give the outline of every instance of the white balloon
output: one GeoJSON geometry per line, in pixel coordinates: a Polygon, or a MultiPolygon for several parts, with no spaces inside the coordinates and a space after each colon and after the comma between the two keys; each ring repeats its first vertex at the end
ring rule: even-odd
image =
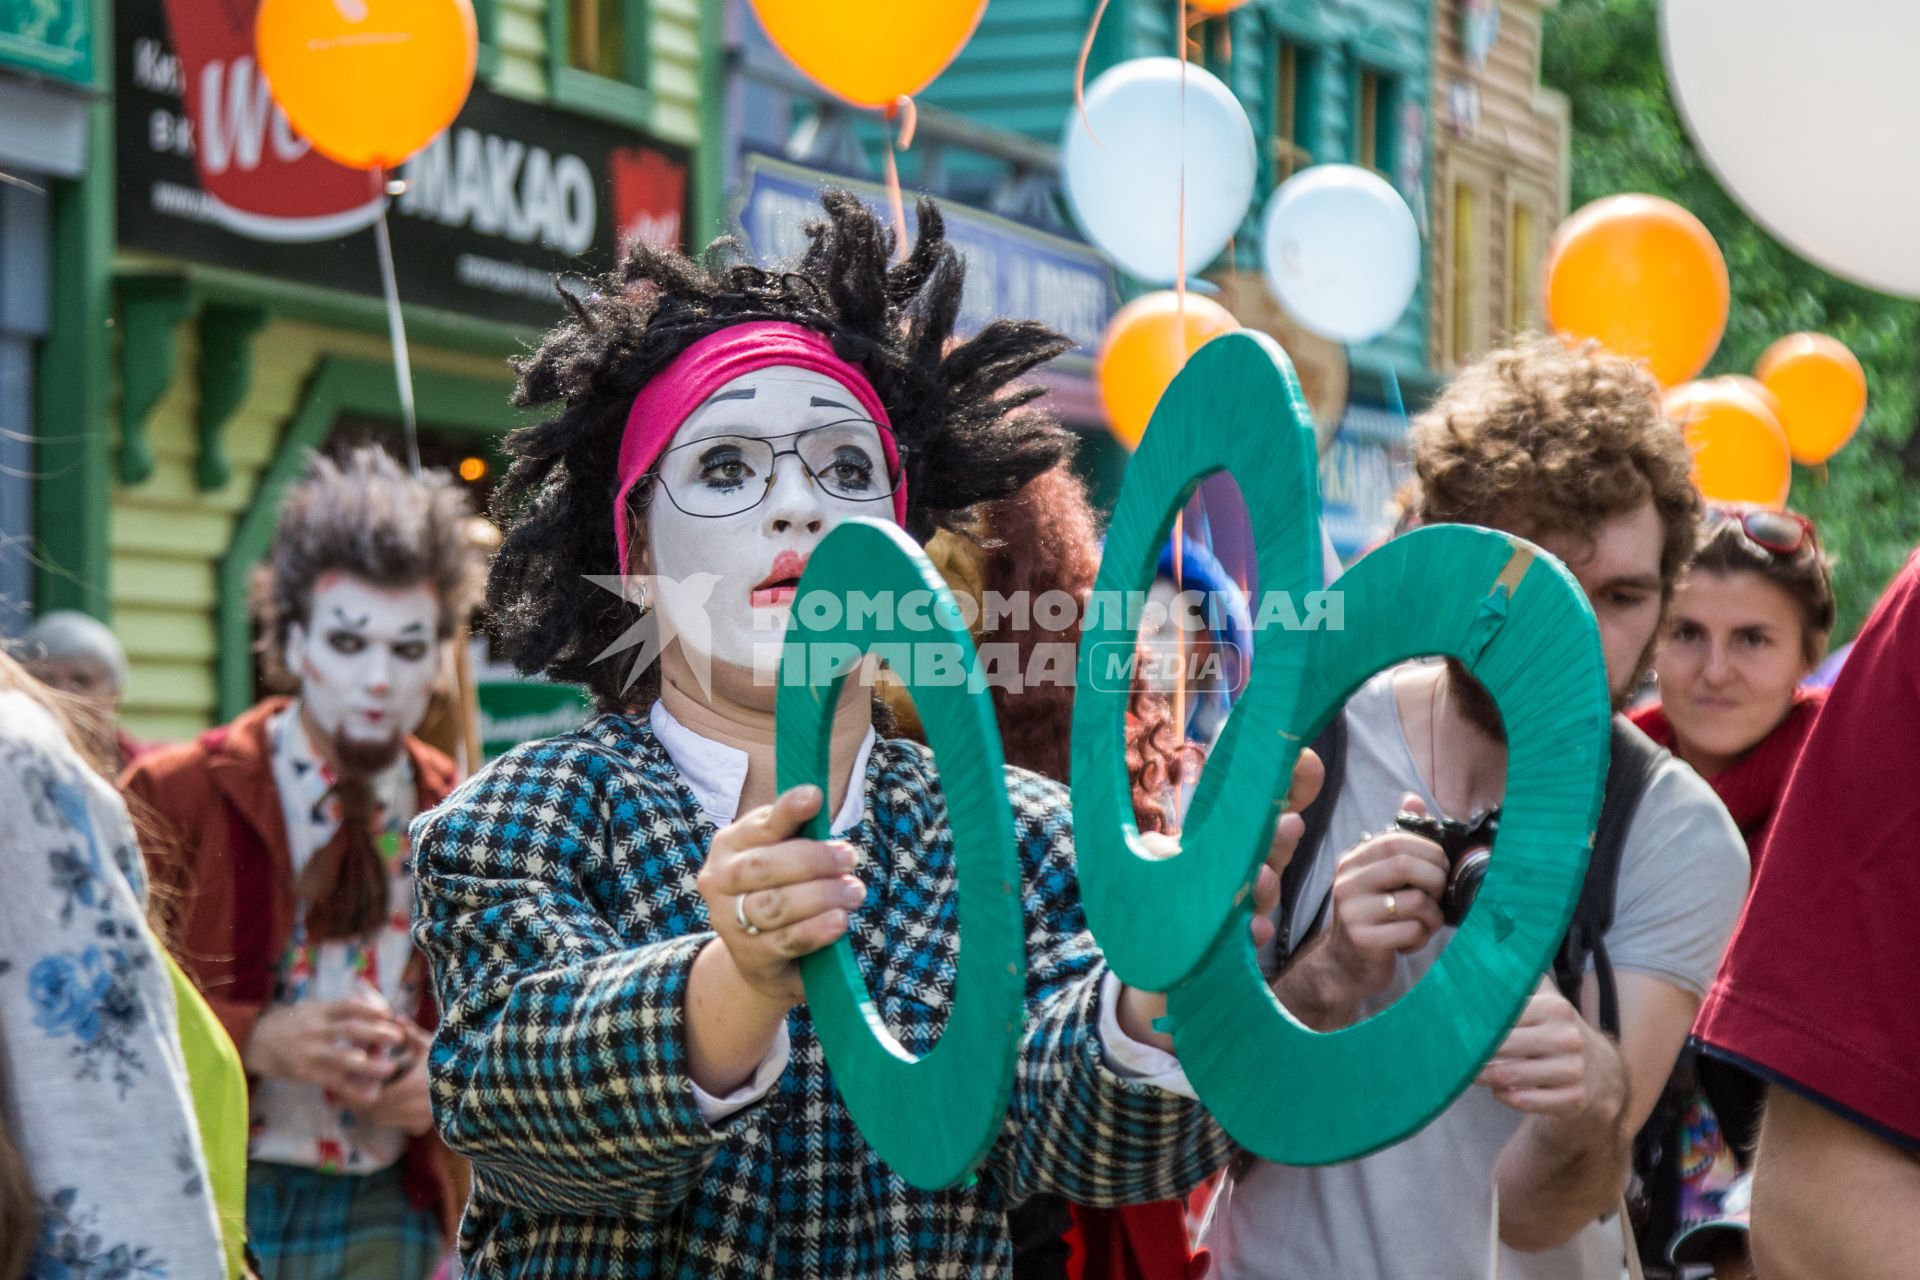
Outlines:
{"type": "Polygon", "coordinates": [[[1336,342],[1361,343],[1384,334],[1398,322],[1414,296],[1421,274],[1421,244],[1417,221],[1403,196],[1384,179],[1369,170],[1349,165],[1320,165],[1302,171],[1278,187],[1267,207],[1263,232],[1263,263],[1268,283],[1284,308],[1305,327],[1336,342]]]}
{"type": "Polygon", "coordinates": [[[1920,125],[1920,80],[1911,63],[1920,43],[1920,7],[1909,0],[1827,0],[1813,7],[1800,0],[1663,0],[1661,23],[1669,77],[1677,104],[1698,146],[1728,191],[1770,232],[1811,261],[1858,284],[1920,298],[1920,236],[1914,213],[1920,207],[1920,167],[1911,160],[1916,125],[1920,125]]]}
{"type": "Polygon", "coordinates": [[[1208,71],[1190,64],[1185,67],[1183,108],[1181,62],[1176,58],[1152,57],[1126,61],[1098,77],[1085,93],[1086,123],[1077,109],[1070,112],[1062,143],[1062,178],[1074,215],[1088,238],[1129,274],[1151,283],[1171,283],[1179,269],[1180,215],[1184,150],[1185,271],[1197,274],[1222,252],[1251,205],[1256,177],[1255,140],[1247,114],[1227,87],[1208,71]]]}

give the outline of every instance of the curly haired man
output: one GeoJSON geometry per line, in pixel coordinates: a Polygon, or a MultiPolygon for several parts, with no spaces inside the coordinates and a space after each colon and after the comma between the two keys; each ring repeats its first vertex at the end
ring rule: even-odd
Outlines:
{"type": "MultiPolygon", "coordinates": [[[[1610,1216],[1628,1178],[1630,1142],[1661,1096],[1742,903],[1748,871],[1743,841],[1709,787],[1663,753],[1646,756],[1646,780],[1628,810],[1604,954],[1610,959],[1618,1037],[1604,1033],[1599,971],[1587,965],[1571,998],[1545,981],[1474,1086],[1416,1136],[1361,1160],[1317,1169],[1254,1163],[1237,1177],[1214,1247],[1225,1277],[1328,1276],[1370,1280],[1486,1274],[1490,1247],[1500,1248],[1499,1275],[1534,1280],[1616,1280],[1623,1266],[1621,1228],[1610,1216]]],[[[1525,537],[1566,563],[1592,604],[1616,706],[1646,672],[1665,607],[1694,545],[1700,506],[1680,432],[1662,416],[1656,385],[1633,363],[1598,351],[1540,338],[1494,354],[1463,372],[1413,428],[1420,522],[1477,524],[1525,537]]],[[[1375,1014],[1406,994],[1453,935],[1441,912],[1450,866],[1437,843],[1394,829],[1402,809],[1468,821],[1502,804],[1508,754],[1498,712],[1487,692],[1451,661],[1410,663],[1376,675],[1347,702],[1344,764],[1323,839],[1299,854],[1299,891],[1279,924],[1274,993],[1303,1023],[1330,1032],[1375,1014]]],[[[1615,719],[1615,760],[1622,736],[1644,737],[1615,719]]]]}

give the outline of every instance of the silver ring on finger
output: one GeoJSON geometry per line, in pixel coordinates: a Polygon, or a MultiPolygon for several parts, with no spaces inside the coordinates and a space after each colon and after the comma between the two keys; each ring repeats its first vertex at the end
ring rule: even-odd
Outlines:
{"type": "Polygon", "coordinates": [[[1387,917],[1389,921],[1397,920],[1399,914],[1396,895],[1390,892],[1385,894],[1385,902],[1387,917]]]}
{"type": "Polygon", "coordinates": [[[748,919],[745,908],[746,894],[736,896],[734,915],[738,926],[747,937],[757,936],[762,932],[761,928],[748,919]]]}

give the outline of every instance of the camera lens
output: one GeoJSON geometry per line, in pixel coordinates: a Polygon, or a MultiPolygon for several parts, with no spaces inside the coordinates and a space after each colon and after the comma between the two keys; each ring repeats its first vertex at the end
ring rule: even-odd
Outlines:
{"type": "Polygon", "coordinates": [[[1491,848],[1483,846],[1468,851],[1459,860],[1449,878],[1442,904],[1444,922],[1458,928],[1471,907],[1483,883],[1491,862],[1491,848]]]}

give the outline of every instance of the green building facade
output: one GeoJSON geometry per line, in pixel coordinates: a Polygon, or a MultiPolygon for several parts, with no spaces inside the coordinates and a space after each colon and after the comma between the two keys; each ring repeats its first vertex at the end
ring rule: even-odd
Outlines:
{"type": "MultiPolygon", "coordinates": [[[[1347,350],[1303,332],[1274,303],[1260,275],[1260,221],[1269,193],[1294,172],[1320,162],[1359,164],[1381,173],[1408,199],[1424,234],[1428,233],[1433,144],[1432,111],[1436,32],[1433,0],[1250,0],[1227,16],[1207,17],[1189,5],[1187,56],[1225,80],[1247,111],[1255,133],[1259,171],[1254,204],[1227,254],[1194,272],[1218,288],[1221,299],[1244,324],[1270,332],[1292,354],[1322,427],[1323,487],[1329,531],[1342,555],[1351,556],[1384,534],[1391,520],[1391,497],[1405,475],[1404,432],[1407,408],[1428,399],[1438,382],[1430,361],[1430,284],[1424,280],[1397,327],[1377,341],[1347,350]]],[[[1095,0],[991,0],[976,34],[948,71],[923,94],[925,101],[986,125],[1056,146],[1074,107],[1074,69],[1096,7],[1095,0]]],[[[1130,57],[1174,55],[1179,15],[1177,0],[1110,0],[1091,49],[1087,79],[1130,57]]],[[[1100,465],[1110,471],[1124,459],[1104,456],[1100,465]]]]}
{"type": "MultiPolygon", "coordinates": [[[[77,607],[108,620],[128,650],[132,671],[123,717],[134,736],[178,740],[239,711],[258,693],[246,584],[270,541],[279,495],[312,450],[370,438],[399,449],[399,407],[371,229],[381,204],[367,176],[334,168],[263,114],[250,112],[252,2],[215,6],[199,0],[101,0],[91,12],[91,95],[83,97],[86,164],[52,192],[46,220],[52,256],[44,337],[37,341],[30,524],[34,557],[9,633],[26,613],[77,607]]],[[[698,207],[695,146],[701,121],[701,11],[697,0],[478,0],[481,55],[475,90],[452,128],[396,175],[409,185],[387,202],[414,373],[423,452],[429,464],[459,467],[482,502],[498,464],[497,440],[515,425],[508,360],[562,314],[554,274],[606,268],[628,236],[682,242],[698,207]]]]}
{"type": "Polygon", "coordinates": [[[46,461],[35,443],[41,363],[49,357],[55,311],[55,219],[72,216],[87,169],[97,90],[95,14],[88,0],[0,0],[0,636],[25,624],[34,598],[35,474],[46,461]]]}

